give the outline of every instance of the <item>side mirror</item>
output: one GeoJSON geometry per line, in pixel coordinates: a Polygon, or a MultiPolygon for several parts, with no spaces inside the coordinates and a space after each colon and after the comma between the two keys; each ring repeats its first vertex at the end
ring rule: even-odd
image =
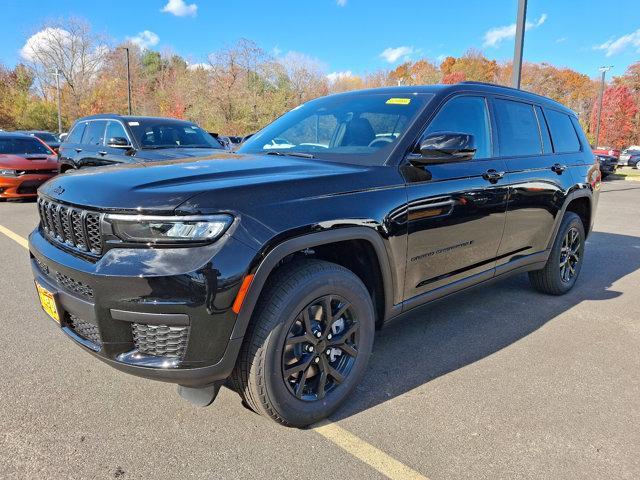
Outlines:
{"type": "Polygon", "coordinates": [[[471,160],[474,156],[476,152],[475,141],[474,136],[470,134],[454,132],[438,132],[430,134],[420,143],[419,152],[411,155],[410,159],[411,163],[418,165],[423,165],[458,162],[471,160]]]}
{"type": "Polygon", "coordinates": [[[110,138],[107,145],[112,148],[124,148],[126,149],[131,148],[131,145],[127,139],[123,137],[114,137],[110,138]]]}

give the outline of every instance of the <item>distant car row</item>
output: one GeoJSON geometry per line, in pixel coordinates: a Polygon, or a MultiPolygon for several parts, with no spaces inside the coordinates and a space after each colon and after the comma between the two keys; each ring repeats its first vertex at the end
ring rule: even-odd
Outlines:
{"type": "Polygon", "coordinates": [[[34,197],[40,185],[57,174],[76,169],[120,163],[133,163],[191,157],[206,157],[224,150],[233,150],[248,137],[224,136],[208,133],[193,122],[167,118],[139,117],[109,114],[86,117],[79,119],[61,141],[56,135],[45,131],[32,131],[0,132],[0,199],[34,197]]]}
{"type": "MultiPolygon", "coordinates": [[[[193,157],[207,157],[223,150],[234,150],[251,136],[227,136],[205,131],[193,122],[160,117],[125,116],[114,114],[87,116],[76,121],[68,134],[61,135],[62,141],[54,133],[43,131],[0,132],[0,199],[11,198],[33,197],[41,184],[58,173],[64,173],[73,169],[121,163],[133,163],[193,157]]],[[[599,161],[603,178],[614,172],[618,166],[630,166],[640,168],[640,146],[632,146],[622,152],[608,147],[597,147],[592,150],[599,161]]],[[[274,138],[264,149],[290,148],[286,139],[274,138]]]]}

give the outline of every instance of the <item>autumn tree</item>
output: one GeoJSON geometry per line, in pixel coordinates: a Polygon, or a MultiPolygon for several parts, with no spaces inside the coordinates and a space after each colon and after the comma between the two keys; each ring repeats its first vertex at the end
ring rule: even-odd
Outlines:
{"type": "MultiPolygon", "coordinates": [[[[630,90],[627,86],[623,85],[608,87],[604,93],[602,105],[602,112],[601,116],[599,144],[604,145],[612,146],[616,148],[624,148],[630,144],[634,136],[634,124],[633,120],[638,110],[630,90]]],[[[598,106],[597,101],[592,109],[591,124],[595,126],[597,124],[598,106]]]]}
{"type": "Polygon", "coordinates": [[[109,51],[105,41],[99,36],[92,33],[90,25],[82,20],[71,18],[47,23],[28,39],[21,52],[34,74],[37,90],[46,99],[51,99],[53,95],[56,71],[59,73],[67,109],[73,117],[83,114],[82,106],[91,89],[95,84],[99,70],[103,67],[105,57],[109,51]]]}

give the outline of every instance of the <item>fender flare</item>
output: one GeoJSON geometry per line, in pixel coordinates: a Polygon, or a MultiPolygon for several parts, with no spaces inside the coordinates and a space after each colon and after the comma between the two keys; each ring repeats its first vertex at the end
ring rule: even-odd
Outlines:
{"type": "Polygon", "coordinates": [[[393,305],[393,297],[394,281],[388,253],[381,237],[374,229],[366,227],[345,227],[305,235],[293,238],[280,243],[269,252],[260,263],[257,268],[241,309],[237,317],[231,336],[231,340],[244,337],[248,325],[250,321],[259,296],[269,276],[280,261],[288,255],[312,247],[335,242],[350,240],[364,240],[370,242],[377,256],[382,277],[385,302],[384,320],[389,318],[398,307],[393,305]]]}
{"type": "Polygon", "coordinates": [[[575,190],[569,193],[566,197],[562,206],[558,212],[552,234],[547,245],[547,250],[551,249],[556,238],[559,228],[568,206],[572,201],[581,198],[588,198],[590,207],[590,225],[586,225],[585,232],[586,237],[590,233],[593,222],[593,197],[590,188],[580,188],[582,189],[575,190]]]}

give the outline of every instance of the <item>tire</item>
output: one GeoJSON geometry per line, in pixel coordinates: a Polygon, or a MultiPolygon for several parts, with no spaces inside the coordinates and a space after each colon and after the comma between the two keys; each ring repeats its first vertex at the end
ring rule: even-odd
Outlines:
{"type": "Polygon", "coordinates": [[[374,307],[368,290],[355,274],[339,265],[324,261],[309,259],[293,261],[280,267],[268,281],[257,304],[232,376],[232,385],[252,411],[291,427],[304,427],[326,418],[341,405],[363,377],[372,350],[375,328],[374,307]],[[325,311],[331,311],[333,320],[327,321],[325,315],[325,311]],[[287,375],[298,367],[300,372],[287,375]],[[333,347],[342,341],[342,347],[333,347]]]}
{"type": "Polygon", "coordinates": [[[554,295],[563,295],[572,289],[579,275],[584,258],[585,236],[585,230],[580,218],[575,212],[566,212],[563,218],[552,248],[550,255],[544,268],[540,270],[529,272],[529,277],[531,285],[541,292],[554,295]],[[571,240],[575,235],[575,241],[571,240]]]}

